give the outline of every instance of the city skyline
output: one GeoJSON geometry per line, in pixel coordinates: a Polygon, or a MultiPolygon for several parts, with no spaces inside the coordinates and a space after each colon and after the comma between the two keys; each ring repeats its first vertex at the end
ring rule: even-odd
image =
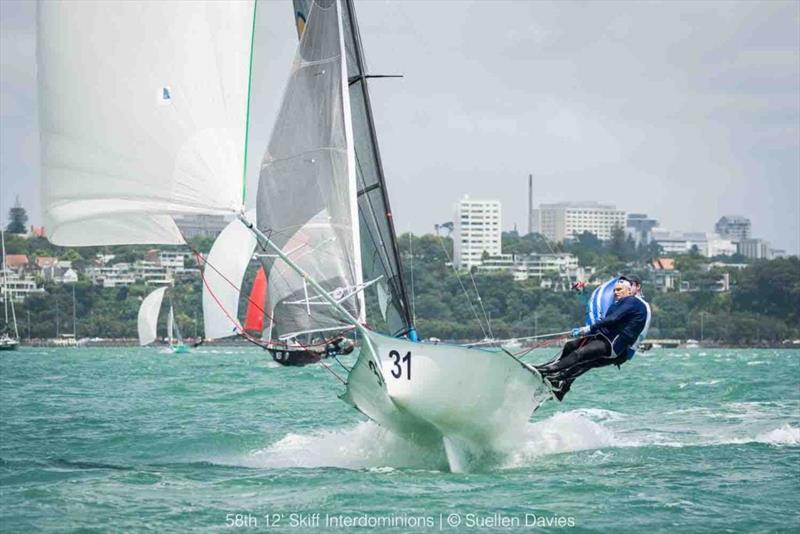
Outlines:
{"type": "MultiPolygon", "coordinates": [[[[628,212],[643,212],[658,218],[663,227],[686,231],[708,229],[724,214],[743,214],[752,220],[752,233],[795,255],[800,251],[800,65],[800,6],[794,2],[708,2],[653,4],[636,3],[462,2],[457,10],[448,2],[388,2],[356,2],[370,71],[376,74],[404,74],[404,79],[374,80],[371,85],[378,135],[398,232],[432,233],[434,224],[448,217],[450,203],[464,194],[501,199],[505,212],[503,230],[527,229],[527,175],[533,174],[534,204],[587,200],[611,203],[628,212]]],[[[2,36],[0,216],[4,222],[17,194],[34,224],[41,223],[38,202],[38,139],[35,64],[35,3],[0,2],[2,36]]],[[[265,46],[274,52],[265,66],[263,100],[253,104],[265,123],[251,132],[254,145],[265,145],[296,42],[289,1],[260,4],[258,25],[269,30],[265,46]]],[[[260,157],[248,160],[256,168],[260,157]]],[[[256,190],[251,178],[247,190],[256,190]]]]}

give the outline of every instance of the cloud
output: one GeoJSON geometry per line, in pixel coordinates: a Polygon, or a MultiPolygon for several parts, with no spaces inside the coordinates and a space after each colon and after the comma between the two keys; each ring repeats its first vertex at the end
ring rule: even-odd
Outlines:
{"type": "MultiPolygon", "coordinates": [[[[651,2],[387,1],[356,4],[370,72],[377,74],[403,73],[405,78],[370,81],[379,141],[399,231],[423,232],[452,216],[451,205],[465,193],[502,200],[505,226],[527,226],[527,174],[535,174],[536,201],[549,202],[578,198],[611,201],[627,211],[644,211],[677,229],[710,231],[721,214],[740,213],[752,217],[754,233],[796,253],[800,247],[800,98],[800,4],[794,1],[748,2],[651,2]]],[[[0,1],[0,36],[3,190],[27,193],[39,167],[30,160],[35,116],[33,3],[0,1]]],[[[258,162],[289,69],[285,49],[294,45],[291,11],[287,4],[264,3],[268,36],[275,39],[265,49],[275,56],[258,63],[264,82],[253,105],[259,112],[251,141],[251,162],[258,162]]]]}

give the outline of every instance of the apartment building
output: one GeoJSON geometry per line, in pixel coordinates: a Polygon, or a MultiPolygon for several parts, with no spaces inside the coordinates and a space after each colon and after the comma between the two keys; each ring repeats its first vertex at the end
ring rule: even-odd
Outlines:
{"type": "Polygon", "coordinates": [[[532,211],[532,226],[533,231],[541,234],[551,241],[562,242],[566,239],[570,239],[588,231],[604,241],[610,239],[615,228],[625,228],[626,222],[626,215],[623,210],[619,210],[613,205],[590,202],[566,202],[553,204],[541,204],[539,208],[532,211]]]}
{"type": "Polygon", "coordinates": [[[497,200],[485,200],[471,199],[466,196],[457,203],[454,224],[454,266],[459,269],[469,269],[474,266],[480,265],[484,252],[490,256],[501,256],[501,203],[497,200]]]}

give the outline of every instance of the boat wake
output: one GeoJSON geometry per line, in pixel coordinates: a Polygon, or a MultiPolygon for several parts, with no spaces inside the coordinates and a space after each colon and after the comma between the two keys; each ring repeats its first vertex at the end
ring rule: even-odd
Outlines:
{"type": "MultiPolygon", "coordinates": [[[[750,433],[737,429],[726,432],[705,433],[702,428],[680,434],[643,424],[626,414],[602,409],[580,409],[556,414],[542,421],[530,422],[499,444],[499,448],[483,458],[481,464],[471,466],[474,471],[523,468],[536,465],[544,456],[608,448],[714,446],[753,443],[761,443],[773,446],[800,446],[800,427],[787,423],[763,431],[750,426],[750,433]]],[[[314,468],[327,467],[374,470],[415,469],[448,470],[447,458],[443,447],[423,447],[399,437],[371,422],[362,422],[353,427],[311,432],[306,434],[290,433],[271,445],[235,459],[230,463],[253,468],[314,468]]]]}
{"type": "Polygon", "coordinates": [[[366,421],[349,428],[315,432],[308,434],[290,433],[275,443],[263,449],[254,451],[240,460],[243,466],[262,468],[284,468],[299,467],[303,468],[336,467],[351,469],[364,469],[388,467],[399,468],[423,468],[446,469],[447,461],[443,449],[421,447],[394,434],[372,422],[366,421]]]}

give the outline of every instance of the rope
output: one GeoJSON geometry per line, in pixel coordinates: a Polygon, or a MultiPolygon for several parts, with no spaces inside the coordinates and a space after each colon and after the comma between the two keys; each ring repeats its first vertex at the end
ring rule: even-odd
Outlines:
{"type": "MultiPolygon", "coordinates": [[[[554,333],[544,334],[533,336],[514,338],[518,341],[522,341],[540,339],[546,339],[553,338],[566,337],[572,331],[565,331],[554,333]]],[[[507,340],[493,340],[483,341],[472,343],[466,344],[466,346],[489,345],[502,343],[504,341],[509,341],[507,340]]]]}
{"type": "Polygon", "coordinates": [[[469,275],[474,289],[475,290],[477,299],[485,320],[489,331],[489,337],[494,339],[493,333],[491,327],[491,323],[483,305],[481,297],[479,292],[474,278],[471,271],[469,271],[469,275]]]}
{"type": "Polygon", "coordinates": [[[488,337],[485,329],[478,314],[473,305],[468,292],[464,286],[458,273],[447,251],[442,238],[437,229],[437,238],[448,261],[452,265],[457,280],[466,297],[469,306],[482,331],[484,337],[488,337]]]}

